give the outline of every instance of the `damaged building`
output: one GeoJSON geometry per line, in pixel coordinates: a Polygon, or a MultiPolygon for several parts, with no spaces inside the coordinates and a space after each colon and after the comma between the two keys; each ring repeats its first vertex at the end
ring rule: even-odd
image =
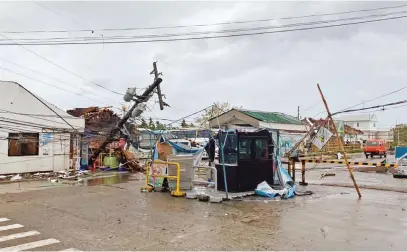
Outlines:
{"type": "Polygon", "coordinates": [[[0,174],[7,174],[24,173],[46,171],[57,171],[66,170],[76,162],[75,155],[78,154],[76,151],[79,144],[78,137],[78,133],[83,132],[85,124],[84,119],[74,117],[34,94],[18,83],[9,81],[0,81],[0,174]]]}

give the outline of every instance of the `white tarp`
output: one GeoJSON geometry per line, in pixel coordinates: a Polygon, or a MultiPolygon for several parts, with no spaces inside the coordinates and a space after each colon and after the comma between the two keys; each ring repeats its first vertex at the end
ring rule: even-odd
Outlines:
{"type": "Polygon", "coordinates": [[[329,140],[332,136],[333,135],[327,128],[323,127],[321,127],[318,131],[314,139],[313,138],[313,143],[318,149],[322,149],[324,146],[329,140]]]}

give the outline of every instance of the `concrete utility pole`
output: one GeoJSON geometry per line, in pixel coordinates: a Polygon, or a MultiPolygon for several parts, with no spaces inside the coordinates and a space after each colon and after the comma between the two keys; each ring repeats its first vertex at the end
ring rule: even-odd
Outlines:
{"type": "MultiPolygon", "coordinates": [[[[157,94],[158,94],[160,110],[163,110],[164,108],[164,103],[163,103],[161,91],[160,86],[158,86],[157,89],[157,94]]],[[[160,76],[158,75],[162,75],[162,73],[159,73],[157,69],[157,65],[156,62],[153,62],[153,69],[151,73],[149,74],[154,74],[155,78],[155,80],[160,76]]]]}
{"type": "Polygon", "coordinates": [[[297,111],[297,117],[299,121],[300,119],[300,106],[298,106],[297,111]]]}
{"type": "MultiPolygon", "coordinates": [[[[90,162],[93,163],[93,161],[97,158],[100,153],[107,145],[109,143],[114,140],[113,139],[115,134],[117,134],[131,116],[133,112],[140,103],[143,103],[148,101],[152,95],[155,89],[160,87],[160,83],[162,82],[162,79],[157,77],[160,74],[157,74],[154,81],[144,92],[141,96],[139,96],[135,95],[136,99],[134,104],[127,112],[114,128],[108,133],[107,134],[106,138],[99,148],[94,152],[90,158],[90,162]]],[[[160,96],[159,94],[159,98],[160,100],[160,96]]],[[[155,66],[155,61],[154,64],[155,66]]]]}

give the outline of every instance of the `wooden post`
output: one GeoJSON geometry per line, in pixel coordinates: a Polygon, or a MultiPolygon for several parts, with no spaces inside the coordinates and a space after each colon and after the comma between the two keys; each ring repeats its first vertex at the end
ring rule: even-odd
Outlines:
{"type": "Polygon", "coordinates": [[[292,178],[295,183],[295,159],[292,159],[292,178]]]}
{"type": "Polygon", "coordinates": [[[288,166],[288,173],[291,177],[291,166],[292,162],[290,158],[288,161],[287,168],[288,166]]]}
{"type": "Polygon", "coordinates": [[[302,180],[299,184],[305,186],[309,184],[305,182],[305,167],[306,165],[305,160],[302,160],[301,162],[302,166],[301,170],[302,180]]]}
{"type": "Polygon", "coordinates": [[[348,170],[351,178],[353,182],[355,189],[358,194],[359,198],[363,197],[362,196],[353,174],[352,169],[349,164],[348,161],[346,153],[344,149],[344,146],[337,130],[336,126],[334,122],[331,114],[329,110],[328,105],[325,99],[319,84],[317,84],[318,89],[320,93],[322,99],[324,103],[328,116],[332,123],[333,128],[335,132],[336,137],[338,138],[341,151],[342,151],[344,156],[344,160],[347,165],[348,170]]]}

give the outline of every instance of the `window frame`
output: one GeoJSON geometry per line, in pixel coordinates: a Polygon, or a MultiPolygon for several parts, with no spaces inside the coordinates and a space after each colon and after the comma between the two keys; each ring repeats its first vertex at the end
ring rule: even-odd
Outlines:
{"type": "Polygon", "coordinates": [[[9,133],[8,136],[8,156],[11,157],[35,156],[39,156],[39,133],[9,133]],[[12,144],[19,144],[19,153],[15,154],[12,153],[12,149],[10,148],[12,144]],[[34,144],[35,151],[32,153],[27,153],[29,149],[29,144],[34,144]],[[21,137],[26,138],[27,142],[23,143],[19,142],[19,139],[15,139],[21,137]]]}
{"type": "Polygon", "coordinates": [[[241,137],[239,138],[238,149],[239,147],[238,156],[238,161],[251,161],[262,160],[266,160],[270,159],[270,150],[270,146],[269,139],[265,137],[253,136],[244,136],[246,137],[241,137]],[[268,154],[264,157],[260,156],[260,157],[257,156],[256,145],[256,141],[260,141],[259,140],[264,142],[265,144],[264,149],[266,150],[266,154],[268,154]],[[245,155],[243,159],[240,152],[241,148],[241,145],[240,145],[242,141],[247,141],[249,145],[249,156],[245,155]],[[255,145],[251,145],[253,141],[255,141],[255,145]]]}

